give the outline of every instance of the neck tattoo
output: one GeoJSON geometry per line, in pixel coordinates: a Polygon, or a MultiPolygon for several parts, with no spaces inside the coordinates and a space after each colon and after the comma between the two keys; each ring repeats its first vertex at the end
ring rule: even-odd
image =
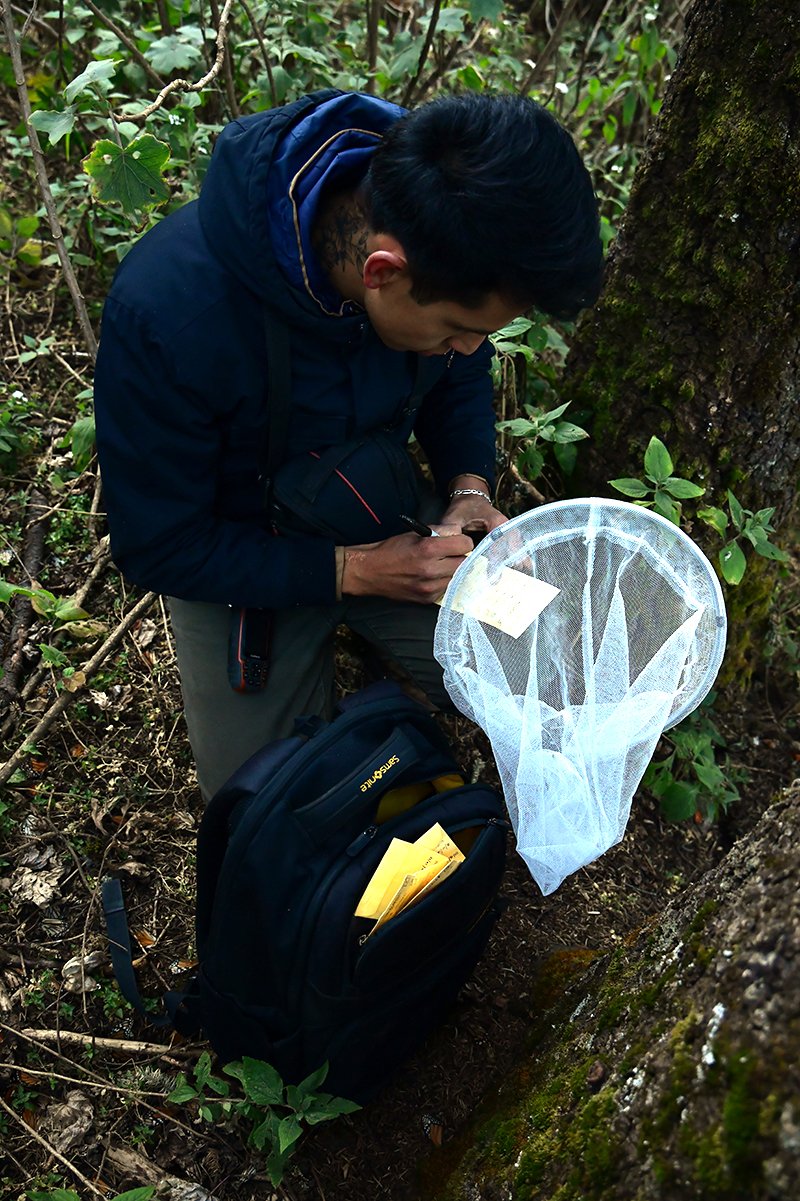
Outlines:
{"type": "Polygon", "coordinates": [[[367,228],[364,214],[356,202],[349,199],[335,201],[325,210],[313,236],[313,245],[323,269],[329,273],[345,271],[349,265],[354,266],[360,275],[367,258],[367,228]]]}

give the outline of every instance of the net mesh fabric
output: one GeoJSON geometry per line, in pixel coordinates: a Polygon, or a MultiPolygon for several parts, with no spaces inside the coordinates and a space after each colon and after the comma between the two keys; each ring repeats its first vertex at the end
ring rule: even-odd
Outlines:
{"type": "Polygon", "coordinates": [[[622,839],[634,793],[663,730],[683,719],[706,695],[717,673],[726,641],[724,608],[717,576],[698,547],[676,526],[644,508],[617,501],[589,499],[549,504],[508,522],[488,536],[457,571],[442,602],[433,651],[444,670],[445,685],[456,707],[483,728],[491,742],[520,852],[544,894],[550,893],[570,874],[622,839]],[[559,591],[519,636],[515,637],[476,617],[476,595],[484,598],[506,569],[550,584],[559,591]]]}

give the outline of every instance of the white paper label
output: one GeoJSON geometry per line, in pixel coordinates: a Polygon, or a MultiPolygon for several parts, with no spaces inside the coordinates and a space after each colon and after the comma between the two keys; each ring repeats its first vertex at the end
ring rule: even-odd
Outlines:
{"type": "Polygon", "coordinates": [[[545,582],[510,568],[503,567],[489,580],[487,558],[476,558],[462,585],[458,589],[452,601],[452,608],[494,627],[517,639],[559,593],[559,589],[545,582]]]}

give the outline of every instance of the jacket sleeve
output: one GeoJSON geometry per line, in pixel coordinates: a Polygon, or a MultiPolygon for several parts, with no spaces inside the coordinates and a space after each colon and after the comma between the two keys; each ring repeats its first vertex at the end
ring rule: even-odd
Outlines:
{"type": "Polygon", "coordinates": [[[182,386],[174,377],[172,355],[143,318],[110,298],[106,303],[95,380],[95,403],[98,449],[113,558],[124,575],[138,586],[187,600],[267,608],[333,603],[336,598],[335,544],[322,539],[276,537],[258,521],[230,521],[217,514],[215,506],[221,447],[221,414],[215,411],[212,399],[182,386]]]}
{"type": "Polygon", "coordinates": [[[431,465],[438,493],[446,497],[449,482],[458,474],[471,473],[484,477],[493,490],[495,477],[495,417],[493,409],[493,387],[490,369],[493,350],[487,339],[471,356],[456,354],[422,404],[415,423],[415,432],[431,465]]]}

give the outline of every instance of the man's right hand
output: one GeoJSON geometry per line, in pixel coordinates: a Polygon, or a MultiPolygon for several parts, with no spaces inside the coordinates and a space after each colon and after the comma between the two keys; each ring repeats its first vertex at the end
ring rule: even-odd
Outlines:
{"type": "Polygon", "coordinates": [[[344,548],[343,595],[381,596],[397,600],[429,604],[441,597],[456,570],[473,547],[473,541],[456,526],[442,526],[437,528],[438,537],[422,537],[414,533],[402,534],[381,542],[344,548]]]}

